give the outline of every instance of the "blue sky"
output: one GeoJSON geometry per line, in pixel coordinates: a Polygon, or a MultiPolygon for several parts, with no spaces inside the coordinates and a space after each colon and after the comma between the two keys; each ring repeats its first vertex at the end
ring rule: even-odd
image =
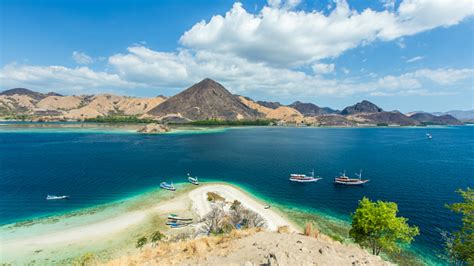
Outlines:
{"type": "Polygon", "coordinates": [[[296,100],[313,102],[319,105],[340,108],[364,99],[371,100],[387,110],[397,109],[404,112],[417,110],[444,111],[455,109],[474,109],[474,7],[471,1],[307,1],[292,0],[248,1],[120,1],[14,1],[2,0],[0,4],[0,88],[25,87],[42,91],[56,91],[66,94],[82,94],[104,92],[139,96],[172,95],[202,79],[208,77],[220,82],[234,93],[248,96],[258,100],[269,100],[290,103],[296,100]]]}

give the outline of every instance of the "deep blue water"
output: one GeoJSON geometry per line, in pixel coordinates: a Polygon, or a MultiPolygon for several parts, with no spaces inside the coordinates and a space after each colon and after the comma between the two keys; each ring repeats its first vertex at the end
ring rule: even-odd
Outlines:
{"type": "Polygon", "coordinates": [[[248,188],[262,196],[280,203],[332,213],[345,218],[355,210],[358,200],[365,196],[374,199],[393,201],[399,205],[400,215],[408,217],[410,224],[419,226],[421,234],[416,240],[416,246],[433,255],[442,252],[443,248],[439,230],[451,231],[460,227],[459,217],[445,208],[444,204],[459,201],[460,197],[454,192],[459,188],[474,187],[474,127],[460,127],[432,128],[261,128],[231,129],[223,133],[178,135],[103,134],[91,133],[20,133],[0,131],[0,223],[5,224],[24,219],[77,209],[121,199],[158,186],[161,181],[182,180],[187,172],[208,180],[230,181],[248,188]],[[350,177],[361,168],[371,182],[363,187],[340,187],[332,185],[332,178],[345,169],[350,177]],[[296,172],[308,172],[313,168],[324,180],[310,184],[296,184],[288,181],[288,174],[296,172]],[[72,197],[67,201],[50,202],[43,199],[47,194],[66,194],[72,197]],[[430,141],[424,136],[428,131],[434,136],[430,141]]]}

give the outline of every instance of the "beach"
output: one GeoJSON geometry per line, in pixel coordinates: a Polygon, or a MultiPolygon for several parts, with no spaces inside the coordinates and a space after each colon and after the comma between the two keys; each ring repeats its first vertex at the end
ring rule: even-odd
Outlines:
{"type": "Polygon", "coordinates": [[[271,209],[264,209],[265,204],[261,202],[233,186],[222,184],[206,184],[195,188],[187,186],[182,193],[176,192],[160,191],[159,193],[172,194],[162,199],[158,198],[154,202],[151,198],[146,198],[146,208],[140,207],[134,208],[130,206],[141,205],[145,199],[141,199],[126,208],[121,208],[116,205],[91,214],[87,213],[77,216],[60,218],[54,222],[49,219],[37,221],[32,225],[20,226],[3,226],[0,230],[0,234],[2,238],[2,263],[25,263],[31,261],[45,261],[54,258],[59,262],[63,260],[68,261],[87,252],[95,253],[102,253],[107,250],[105,257],[112,257],[118,254],[132,254],[136,251],[133,247],[135,243],[135,238],[149,229],[157,225],[166,234],[173,234],[184,229],[170,229],[164,226],[168,214],[173,213],[180,215],[193,217],[196,221],[205,216],[211,209],[211,204],[207,199],[207,192],[217,193],[229,201],[239,200],[243,206],[260,214],[265,221],[269,231],[277,230],[279,226],[288,225],[292,231],[298,231],[297,227],[281,214],[271,209]],[[114,208],[115,212],[109,209],[114,208]]]}

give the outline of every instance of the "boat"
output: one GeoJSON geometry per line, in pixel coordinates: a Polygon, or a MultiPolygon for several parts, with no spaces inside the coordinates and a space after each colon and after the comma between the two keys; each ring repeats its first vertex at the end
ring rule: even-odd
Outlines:
{"type": "Polygon", "coordinates": [[[175,191],[176,189],[173,184],[173,182],[170,183],[172,184],[165,183],[167,182],[163,182],[159,184],[161,185],[159,186],[163,189],[164,189],[172,191],[175,191]]]}
{"type": "Polygon", "coordinates": [[[266,205],[265,207],[264,205],[264,209],[270,209],[272,207],[270,205],[266,205]]]}
{"type": "Polygon", "coordinates": [[[192,224],[192,222],[181,223],[173,222],[167,222],[166,225],[170,226],[172,228],[178,228],[185,227],[192,224]]]}
{"type": "Polygon", "coordinates": [[[426,137],[429,139],[432,139],[432,135],[428,133],[426,133],[426,137]]]}
{"type": "Polygon", "coordinates": [[[168,219],[173,220],[188,221],[192,221],[192,218],[187,218],[179,217],[178,215],[174,214],[169,214],[168,217],[168,219]]]}
{"type": "Polygon", "coordinates": [[[189,173],[187,174],[188,178],[188,182],[189,182],[195,185],[199,185],[199,182],[198,177],[192,177],[189,173]]]}
{"type": "Polygon", "coordinates": [[[67,199],[70,197],[65,195],[60,196],[52,195],[47,195],[46,200],[60,200],[67,199]]]}
{"type": "Polygon", "coordinates": [[[362,170],[360,170],[360,173],[356,173],[357,178],[350,178],[345,175],[345,170],[343,174],[338,177],[334,178],[334,184],[351,185],[362,185],[370,181],[369,179],[362,179],[362,170]]]}
{"type": "Polygon", "coordinates": [[[293,182],[316,182],[323,178],[313,176],[315,175],[314,174],[314,168],[312,172],[311,171],[311,176],[308,176],[304,174],[291,174],[289,180],[293,182]]]}

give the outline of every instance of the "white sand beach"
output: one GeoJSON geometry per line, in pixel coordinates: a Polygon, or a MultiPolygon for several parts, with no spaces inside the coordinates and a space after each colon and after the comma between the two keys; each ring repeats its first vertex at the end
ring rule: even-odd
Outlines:
{"type": "MultiPolygon", "coordinates": [[[[211,210],[211,204],[207,199],[207,192],[216,192],[228,201],[239,200],[244,207],[260,214],[264,219],[269,230],[275,231],[279,226],[288,225],[292,231],[297,231],[296,226],[272,209],[264,209],[265,205],[237,188],[229,185],[221,184],[206,184],[195,188],[184,194],[177,193],[172,199],[158,200],[148,199],[149,203],[146,208],[135,210],[122,210],[117,213],[104,211],[102,216],[100,212],[91,214],[84,214],[80,219],[87,222],[77,223],[78,218],[66,218],[54,223],[35,223],[34,225],[13,227],[4,226],[0,228],[1,246],[1,262],[25,263],[31,260],[41,261],[49,256],[56,256],[60,259],[64,259],[70,256],[79,256],[83,252],[94,252],[94,249],[105,249],[110,241],[130,241],[128,251],[133,250],[136,235],[141,232],[140,228],[152,225],[150,221],[153,217],[163,219],[159,222],[163,226],[159,229],[168,230],[164,225],[167,214],[172,213],[194,217],[202,217],[211,210]]],[[[167,194],[172,192],[162,191],[167,194]]],[[[124,249],[123,244],[119,249],[124,249]]]]}

